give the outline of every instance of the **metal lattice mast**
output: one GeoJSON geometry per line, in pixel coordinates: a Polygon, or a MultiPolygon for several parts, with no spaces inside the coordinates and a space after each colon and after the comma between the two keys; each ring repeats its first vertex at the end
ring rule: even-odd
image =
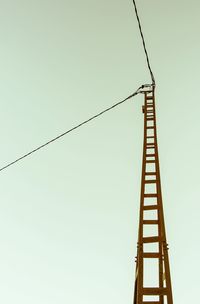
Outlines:
{"type": "Polygon", "coordinates": [[[156,126],[155,100],[154,87],[148,91],[144,91],[144,103],[143,107],[144,119],[144,135],[143,158],[142,172],[141,189],[140,215],[139,222],[138,245],[136,261],[136,274],[135,283],[134,304],[173,304],[169,262],[168,253],[168,246],[166,241],[166,237],[163,208],[161,188],[159,162],[156,126]],[[155,286],[152,286],[151,279],[155,282],[156,281],[155,286]]]}

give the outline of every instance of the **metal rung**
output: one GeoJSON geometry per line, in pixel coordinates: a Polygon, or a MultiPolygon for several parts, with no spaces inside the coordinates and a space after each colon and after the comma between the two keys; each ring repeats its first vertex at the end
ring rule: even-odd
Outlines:
{"type": "Polygon", "coordinates": [[[157,225],[158,224],[158,220],[143,220],[143,224],[148,225],[157,225]]]}
{"type": "Polygon", "coordinates": [[[145,176],[146,175],[150,176],[153,175],[151,176],[156,175],[156,172],[145,172],[145,176]]]}
{"type": "Polygon", "coordinates": [[[143,237],[143,243],[156,243],[160,241],[161,239],[159,237],[153,236],[155,237],[143,237]]]}
{"type": "Polygon", "coordinates": [[[158,205],[150,205],[146,206],[143,206],[143,210],[154,210],[158,209],[158,205]]]}
{"type": "Polygon", "coordinates": [[[146,184],[150,184],[157,183],[157,180],[155,179],[153,180],[145,180],[144,183],[146,184]]]}
{"type": "Polygon", "coordinates": [[[144,194],[144,197],[150,197],[148,198],[156,197],[159,195],[156,193],[147,193],[149,194],[144,194]]]}
{"type": "Polygon", "coordinates": [[[161,254],[156,252],[149,252],[147,253],[143,253],[143,258],[160,258],[161,256],[161,254]]]}
{"type": "Polygon", "coordinates": [[[146,163],[155,163],[157,161],[155,160],[146,160],[146,163]]]}
{"type": "Polygon", "coordinates": [[[146,136],[147,140],[149,138],[155,138],[155,136],[146,136]]]}
{"type": "Polygon", "coordinates": [[[154,129],[156,127],[154,126],[151,126],[147,127],[147,129],[154,129]]]}
{"type": "Polygon", "coordinates": [[[147,103],[146,107],[148,108],[153,107],[153,103],[147,103]]]}
{"type": "Polygon", "coordinates": [[[155,147],[155,143],[146,143],[147,148],[148,147],[151,146],[155,147]]]}
{"type": "Polygon", "coordinates": [[[145,93],[153,93],[153,91],[151,90],[145,90],[145,93]]]}
{"type": "Polygon", "coordinates": [[[155,154],[146,154],[146,157],[155,157],[155,154]]]}
{"type": "Polygon", "coordinates": [[[155,146],[147,146],[146,149],[155,149],[155,146]]]}
{"type": "Polygon", "coordinates": [[[146,100],[153,100],[153,96],[146,96],[146,100]]]}
{"type": "Polygon", "coordinates": [[[148,121],[154,121],[154,117],[150,117],[149,119],[148,115],[146,119],[148,121]]]}
{"type": "Polygon", "coordinates": [[[154,111],[152,110],[147,110],[146,113],[154,113],[154,111]]]}
{"type": "Polygon", "coordinates": [[[143,301],[142,304],[160,304],[160,301],[143,301]]]}
{"type": "Polygon", "coordinates": [[[167,295],[167,288],[143,288],[142,292],[144,296],[145,295],[167,295]]]}

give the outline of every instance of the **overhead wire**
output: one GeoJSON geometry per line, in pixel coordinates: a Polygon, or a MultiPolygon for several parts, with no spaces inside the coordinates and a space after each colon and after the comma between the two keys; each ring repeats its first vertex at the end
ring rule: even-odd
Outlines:
{"type": "Polygon", "coordinates": [[[61,134],[51,139],[43,144],[38,146],[32,150],[27,153],[22,155],[22,156],[15,159],[15,160],[8,163],[2,167],[0,167],[0,172],[28,157],[52,143],[58,140],[68,134],[72,132],[86,124],[100,116],[118,106],[135,96],[141,92],[140,90],[145,88],[146,87],[150,87],[155,86],[155,80],[150,63],[149,56],[147,50],[143,32],[142,29],[141,22],[139,17],[137,8],[135,0],[133,0],[134,7],[137,20],[141,37],[146,58],[147,64],[151,77],[152,84],[150,86],[149,84],[140,86],[135,92],[124,99],[107,108],[104,110],[84,121],[75,126],[61,134]]]}
{"type": "Polygon", "coordinates": [[[146,58],[147,64],[150,74],[152,82],[152,85],[155,86],[155,81],[154,74],[153,74],[151,66],[148,52],[146,47],[146,43],[144,37],[144,35],[142,29],[141,22],[139,16],[137,7],[136,2],[137,1],[133,0],[133,4],[135,9],[135,12],[138,24],[141,37],[144,50],[146,58]]]}
{"type": "Polygon", "coordinates": [[[44,148],[48,145],[58,140],[68,134],[72,132],[86,124],[100,116],[109,111],[124,103],[126,101],[130,99],[135,96],[141,92],[140,89],[142,89],[146,86],[144,85],[142,86],[140,86],[135,92],[124,99],[120,101],[105,109],[97,114],[96,114],[88,119],[87,119],[75,126],[62,133],[41,145],[38,146],[32,150],[11,162],[0,168],[0,171],[2,171],[26,158],[30,156],[34,153],[44,148]]]}

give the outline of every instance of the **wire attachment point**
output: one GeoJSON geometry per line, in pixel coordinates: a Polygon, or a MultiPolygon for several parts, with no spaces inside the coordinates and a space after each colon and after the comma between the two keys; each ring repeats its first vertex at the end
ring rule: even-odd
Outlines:
{"type": "Polygon", "coordinates": [[[142,85],[138,90],[138,93],[143,94],[149,91],[153,91],[155,87],[155,84],[146,84],[142,85]]]}

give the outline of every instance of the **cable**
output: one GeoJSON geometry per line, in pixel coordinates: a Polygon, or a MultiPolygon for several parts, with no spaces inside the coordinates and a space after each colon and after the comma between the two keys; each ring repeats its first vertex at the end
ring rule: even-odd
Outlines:
{"type": "Polygon", "coordinates": [[[0,171],[2,171],[15,164],[25,158],[26,158],[32,154],[43,148],[52,143],[56,141],[62,137],[75,130],[81,127],[91,121],[107,112],[116,107],[120,105],[126,101],[140,93],[141,93],[140,89],[142,89],[146,86],[148,86],[149,85],[145,85],[141,86],[132,94],[126,98],[121,101],[118,102],[106,109],[102,111],[95,115],[72,128],[59,135],[55,137],[43,144],[39,146],[27,153],[18,158],[4,166],[0,168],[0,171]]]}
{"type": "Polygon", "coordinates": [[[139,90],[148,87],[155,86],[155,80],[151,67],[148,53],[146,47],[144,36],[142,30],[140,19],[138,13],[136,4],[135,0],[133,0],[133,2],[140,32],[144,49],[145,55],[146,55],[147,65],[151,76],[152,84],[153,85],[143,85],[137,89],[134,93],[123,100],[115,104],[95,115],[79,124],[72,128],[59,135],[45,143],[39,146],[27,153],[18,158],[4,166],[0,168],[0,172],[15,164],[25,158],[26,158],[32,154],[43,148],[71,132],[79,128],[98,117],[102,115],[106,112],[118,106],[136,95],[142,91],[139,90]]]}
{"type": "Polygon", "coordinates": [[[142,40],[144,51],[146,56],[147,64],[151,77],[153,87],[154,85],[155,87],[155,80],[151,67],[149,57],[147,50],[145,41],[141,25],[140,19],[138,14],[137,5],[136,7],[136,2],[137,1],[133,0],[134,7],[135,9],[136,17],[137,19],[140,32],[140,33],[142,40]]]}

